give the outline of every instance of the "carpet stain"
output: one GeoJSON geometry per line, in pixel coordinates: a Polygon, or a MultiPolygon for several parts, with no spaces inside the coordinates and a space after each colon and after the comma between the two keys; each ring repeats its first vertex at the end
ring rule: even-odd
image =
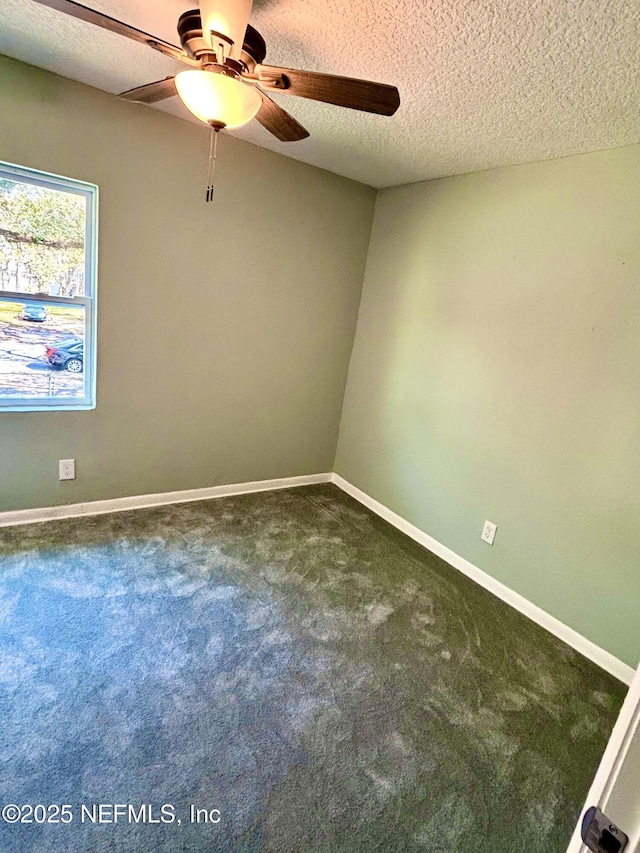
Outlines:
{"type": "Polygon", "coordinates": [[[563,853],[626,691],[625,686],[329,484],[0,530],[0,755],[2,763],[2,804],[70,804],[72,823],[0,823],[0,853],[262,851],[266,853],[404,851],[466,853],[563,853]],[[104,805],[105,822],[92,822],[80,806],[104,805]],[[135,810],[114,821],[114,804],[131,804],[135,810]],[[192,823],[193,807],[202,810],[200,823],[192,823]]]}

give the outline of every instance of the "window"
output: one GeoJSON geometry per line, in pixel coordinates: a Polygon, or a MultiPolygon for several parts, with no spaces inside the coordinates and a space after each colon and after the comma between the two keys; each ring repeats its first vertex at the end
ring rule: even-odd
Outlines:
{"type": "Polygon", "coordinates": [[[0,163],[0,410],[19,411],[62,409],[90,409],[95,407],[95,330],[97,247],[97,187],[90,184],[0,163]]]}

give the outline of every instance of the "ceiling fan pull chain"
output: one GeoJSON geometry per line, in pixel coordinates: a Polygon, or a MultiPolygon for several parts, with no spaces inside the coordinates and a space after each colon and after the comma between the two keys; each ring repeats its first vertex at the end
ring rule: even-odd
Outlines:
{"type": "Polygon", "coordinates": [[[217,160],[217,148],[218,134],[220,129],[212,125],[211,128],[208,165],[207,184],[206,201],[209,202],[213,200],[214,180],[216,160],[217,160]]]}

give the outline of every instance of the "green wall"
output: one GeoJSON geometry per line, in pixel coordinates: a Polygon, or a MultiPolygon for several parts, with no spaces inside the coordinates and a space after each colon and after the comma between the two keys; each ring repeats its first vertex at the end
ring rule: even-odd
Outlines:
{"type": "Polygon", "coordinates": [[[506,168],[379,192],[343,414],[335,471],[455,551],[634,667],[640,658],[640,145],[549,162],[506,168]],[[480,541],[480,532],[485,518],[499,525],[493,548],[480,541]]]}
{"type": "Polygon", "coordinates": [[[204,204],[208,129],[146,108],[121,102],[114,97],[5,58],[0,59],[0,159],[99,184],[100,196],[97,410],[90,412],[0,414],[0,511],[328,471],[332,468],[349,357],[354,333],[375,197],[372,189],[225,136],[220,138],[215,204],[204,204]],[[61,483],[57,480],[57,459],[76,458],[77,480],[61,483]]]}
{"type": "Polygon", "coordinates": [[[207,130],[0,57],[0,159],[97,183],[100,188],[98,403],[95,412],[0,413],[0,511],[331,470],[363,278],[365,282],[334,470],[434,537],[633,666],[640,657],[640,493],[640,146],[384,190],[376,196],[369,188],[224,136],[220,140],[216,202],[203,204],[207,130]],[[57,481],[57,459],[76,458],[77,480],[57,481]],[[493,549],[479,540],[485,517],[500,525],[493,549]]]}

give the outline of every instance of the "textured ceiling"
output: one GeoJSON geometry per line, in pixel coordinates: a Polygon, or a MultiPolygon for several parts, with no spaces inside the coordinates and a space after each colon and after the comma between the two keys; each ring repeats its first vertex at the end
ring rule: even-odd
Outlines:
{"type": "MultiPolygon", "coordinates": [[[[310,139],[284,145],[254,122],[233,134],[251,142],[377,187],[381,187],[640,142],[640,3],[636,0],[340,0],[255,0],[251,21],[267,40],[267,63],[365,78],[398,85],[402,103],[395,117],[374,116],[282,95],[276,99],[312,132],[310,139]]],[[[113,93],[167,76],[177,69],[173,62],[145,47],[26,0],[0,0],[0,52],[113,93]]],[[[84,0],[85,4],[176,44],[175,26],[179,13],[196,5],[188,0],[84,0]]],[[[157,106],[188,118],[177,98],[157,106]]]]}

